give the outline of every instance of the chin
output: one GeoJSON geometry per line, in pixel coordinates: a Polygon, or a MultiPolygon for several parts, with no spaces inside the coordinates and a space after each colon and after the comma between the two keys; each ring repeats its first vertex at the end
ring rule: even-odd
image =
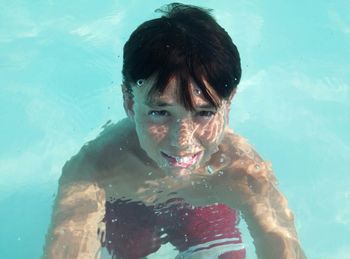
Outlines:
{"type": "Polygon", "coordinates": [[[169,168],[165,171],[167,171],[167,174],[175,176],[183,176],[191,174],[191,171],[193,170],[186,168],[169,168]]]}

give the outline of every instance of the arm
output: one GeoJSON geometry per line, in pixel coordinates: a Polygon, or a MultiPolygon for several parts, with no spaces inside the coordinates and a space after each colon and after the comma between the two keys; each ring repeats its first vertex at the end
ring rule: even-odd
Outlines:
{"type": "Polygon", "coordinates": [[[105,200],[104,193],[97,185],[87,181],[74,181],[71,177],[71,172],[64,171],[60,180],[58,193],[55,202],[52,214],[52,221],[46,239],[43,258],[94,258],[101,246],[97,233],[98,224],[102,221],[104,214],[104,202],[105,200]]]}
{"type": "Polygon", "coordinates": [[[295,228],[293,214],[289,208],[287,200],[278,189],[275,177],[271,168],[271,164],[262,160],[261,158],[243,138],[233,140],[235,148],[229,151],[235,154],[228,169],[221,179],[217,177],[228,190],[220,195],[231,207],[239,209],[248,226],[250,233],[254,240],[257,255],[259,259],[304,259],[306,257],[300,245],[295,228]]]}
{"type": "MultiPolygon", "coordinates": [[[[260,162],[259,166],[262,174],[258,177],[249,175],[246,179],[248,197],[242,204],[241,209],[242,215],[246,222],[251,235],[253,238],[258,258],[265,259],[301,259],[306,258],[299,242],[294,223],[294,217],[292,212],[288,207],[287,199],[283,195],[277,188],[274,180],[273,173],[269,165],[264,162],[260,162]],[[266,171],[269,176],[263,176],[266,171]]],[[[253,166],[255,171],[256,161],[248,170],[250,175],[253,166]]]]}

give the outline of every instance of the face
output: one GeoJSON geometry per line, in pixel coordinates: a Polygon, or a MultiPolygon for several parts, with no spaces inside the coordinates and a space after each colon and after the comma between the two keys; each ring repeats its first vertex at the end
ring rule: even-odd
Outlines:
{"type": "Polygon", "coordinates": [[[196,86],[192,80],[189,88],[192,94],[195,111],[186,110],[179,100],[177,93],[177,83],[174,77],[166,87],[163,93],[153,97],[152,102],[148,102],[147,95],[153,83],[153,79],[145,80],[141,87],[133,86],[133,103],[127,110],[130,118],[134,121],[141,148],[145,151],[150,158],[166,173],[172,175],[182,175],[195,172],[196,169],[205,167],[213,154],[218,151],[218,147],[223,138],[225,128],[227,125],[227,118],[229,110],[229,103],[223,100],[221,106],[217,109],[208,102],[196,86]]]}

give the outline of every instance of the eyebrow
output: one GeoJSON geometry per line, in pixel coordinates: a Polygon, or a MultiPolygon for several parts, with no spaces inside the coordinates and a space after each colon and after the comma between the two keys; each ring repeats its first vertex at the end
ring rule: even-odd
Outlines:
{"type": "Polygon", "coordinates": [[[144,102],[146,103],[145,104],[149,106],[153,106],[154,108],[154,106],[163,107],[170,106],[174,106],[174,104],[173,103],[169,103],[162,101],[158,100],[156,101],[152,100],[148,100],[144,102]]]}
{"type": "MultiPolygon", "coordinates": [[[[158,100],[154,101],[150,100],[146,100],[148,101],[145,101],[145,104],[150,107],[170,107],[176,105],[173,103],[169,103],[164,101],[158,100]]],[[[197,109],[212,109],[216,107],[209,103],[208,104],[204,104],[193,107],[197,109]]]]}

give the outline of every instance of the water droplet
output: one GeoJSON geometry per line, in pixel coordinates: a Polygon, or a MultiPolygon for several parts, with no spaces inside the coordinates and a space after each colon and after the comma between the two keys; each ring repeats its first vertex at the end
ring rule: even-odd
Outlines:
{"type": "Polygon", "coordinates": [[[114,186],[111,184],[109,184],[108,187],[111,188],[114,186]]]}
{"type": "Polygon", "coordinates": [[[221,162],[219,163],[223,163],[224,162],[224,158],[222,156],[219,161],[221,162]]]}
{"type": "Polygon", "coordinates": [[[225,173],[223,171],[219,171],[218,175],[219,173],[219,176],[221,176],[225,173]]]}
{"type": "Polygon", "coordinates": [[[149,172],[148,174],[149,176],[153,174],[153,172],[149,172]]]}
{"type": "Polygon", "coordinates": [[[120,147],[119,150],[122,150],[122,147],[120,147]]]}
{"type": "Polygon", "coordinates": [[[259,165],[255,165],[255,169],[258,170],[260,169],[260,166],[259,165]]]}

